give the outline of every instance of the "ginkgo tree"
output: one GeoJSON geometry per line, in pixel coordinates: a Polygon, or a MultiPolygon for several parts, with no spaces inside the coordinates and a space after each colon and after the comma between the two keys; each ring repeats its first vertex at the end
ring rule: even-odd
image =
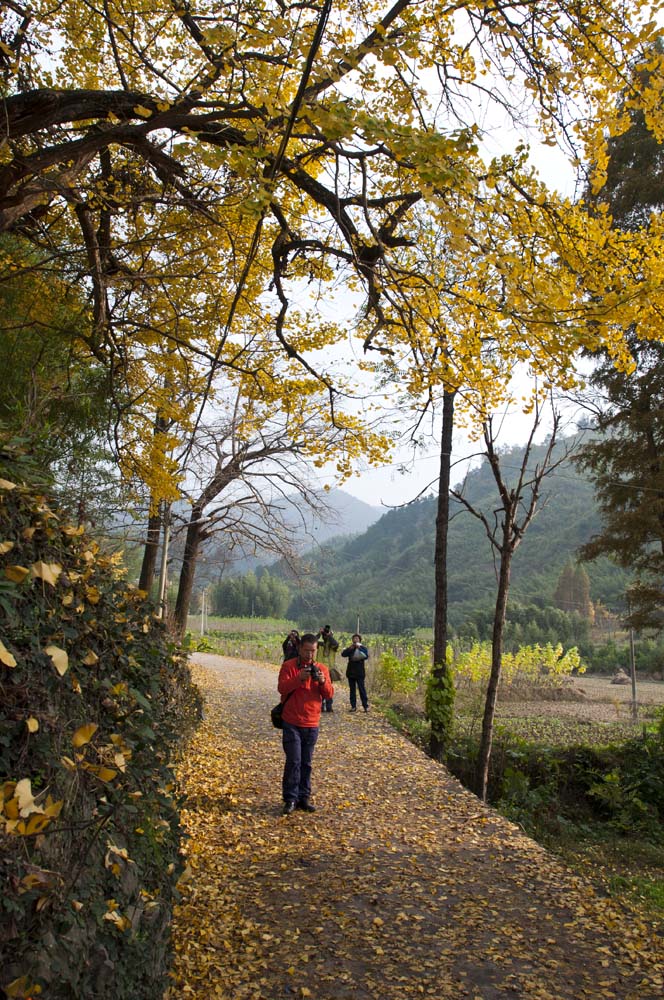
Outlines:
{"type": "MultiPolygon", "coordinates": [[[[142,0],[96,6],[81,0],[67,0],[56,7],[39,0],[30,6],[8,0],[0,34],[3,106],[0,178],[0,230],[20,230],[47,252],[50,266],[89,290],[89,327],[84,339],[91,356],[108,366],[125,468],[149,480],[156,496],[173,492],[178,473],[166,460],[171,444],[140,454],[157,413],[167,412],[181,435],[195,424],[221,367],[239,368],[254,379],[279,381],[269,369],[254,369],[233,337],[237,324],[247,325],[297,370],[312,368],[309,353],[339,341],[347,332],[301,304],[331,297],[341,283],[363,289],[366,345],[404,316],[389,316],[389,294],[403,278],[397,259],[410,240],[413,208],[422,202],[433,206],[450,245],[476,227],[471,207],[498,213],[508,234],[532,233],[545,217],[529,191],[512,217],[515,189],[477,155],[487,108],[496,107],[517,125],[534,119],[545,142],[564,141],[596,166],[596,183],[601,184],[607,135],[624,127],[625,105],[616,101],[632,63],[647,59],[652,71],[646,89],[630,91],[626,104],[641,102],[650,128],[661,131],[661,73],[651,43],[657,32],[652,5],[556,0],[502,4],[393,2],[253,3],[168,2],[156,11],[142,0]],[[478,184],[492,194],[476,200],[478,184]],[[468,211],[457,212],[458,197],[465,199],[468,211]]],[[[563,215],[554,221],[563,241],[580,242],[579,254],[607,252],[602,232],[577,230],[563,215]]],[[[506,257],[506,269],[516,267],[517,252],[510,237],[511,256],[499,245],[471,241],[473,257],[506,257]]],[[[543,263],[536,238],[524,266],[543,263]]],[[[560,356],[570,350],[575,333],[559,339],[560,356]]],[[[0,278],[9,278],[17,264],[7,257],[0,278]]]]}
{"type": "Polygon", "coordinates": [[[186,629],[198,557],[204,542],[222,535],[227,548],[254,553],[257,548],[287,560],[293,560],[293,517],[295,508],[308,509],[320,517],[325,510],[324,491],[317,490],[312,480],[312,466],[322,466],[330,455],[334,455],[340,472],[361,454],[373,455],[375,460],[389,447],[389,437],[346,414],[340,415],[337,426],[329,426],[326,397],[315,380],[292,395],[290,404],[275,409],[275,400],[258,396],[255,385],[239,379],[217,388],[215,399],[219,415],[214,422],[199,425],[187,451],[191,452],[183,494],[190,506],[184,527],[185,539],[174,614],[175,628],[181,635],[186,629]]]}
{"type": "Polygon", "coordinates": [[[638,329],[638,337],[653,335],[648,320],[661,283],[651,248],[640,234],[633,240],[612,234],[609,217],[547,191],[521,155],[501,158],[488,165],[484,180],[463,193],[458,188],[441,208],[416,209],[411,219],[412,238],[391,263],[395,276],[384,296],[385,325],[380,331],[370,330],[366,341],[385,355],[384,367],[403,389],[408,407],[417,411],[441,404],[443,413],[436,544],[436,609],[434,625],[434,669],[428,696],[428,713],[432,723],[431,749],[434,756],[441,757],[450,732],[453,691],[447,660],[446,579],[446,540],[453,424],[456,410],[472,431],[485,426],[499,405],[519,403],[529,411],[553,385],[566,389],[576,383],[575,363],[583,347],[591,354],[602,348],[626,371],[633,364],[624,335],[627,328],[638,329]],[[526,369],[535,380],[533,397],[515,400],[510,380],[517,365],[526,369]],[[652,299],[642,294],[634,275],[646,271],[652,299]],[[452,228],[444,217],[453,213],[457,221],[452,228]]]}

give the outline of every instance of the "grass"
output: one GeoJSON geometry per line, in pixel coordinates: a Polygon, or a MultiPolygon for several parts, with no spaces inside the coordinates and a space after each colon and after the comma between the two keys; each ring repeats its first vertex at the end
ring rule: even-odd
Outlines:
{"type": "Polygon", "coordinates": [[[664,844],[657,843],[634,836],[628,838],[607,836],[606,831],[592,827],[585,834],[584,838],[561,837],[556,841],[548,842],[546,846],[561,857],[570,867],[587,877],[589,867],[594,877],[608,895],[626,902],[640,914],[648,918],[659,931],[664,930],[664,844]]]}
{"type": "MultiPolygon", "coordinates": [[[[539,786],[524,774],[520,798],[498,802],[495,806],[586,878],[590,872],[601,891],[623,902],[661,931],[664,927],[664,836],[654,828],[621,834],[608,822],[602,822],[585,801],[557,801],[554,784],[539,786]]],[[[515,750],[514,767],[527,769],[527,759],[530,753],[544,761],[561,757],[566,748],[618,746],[641,735],[646,724],[652,729],[652,722],[664,700],[664,684],[647,685],[648,703],[640,708],[640,719],[635,725],[621,698],[617,709],[608,679],[597,678],[585,684],[586,698],[578,702],[539,700],[536,690],[524,692],[527,696],[502,703],[496,725],[494,756],[502,768],[510,759],[510,746],[515,750]]],[[[417,693],[395,698],[383,692],[372,697],[388,720],[426,753],[431,732],[417,693]]],[[[454,744],[462,756],[479,741],[483,703],[481,692],[464,691],[458,699],[454,744]]]]}

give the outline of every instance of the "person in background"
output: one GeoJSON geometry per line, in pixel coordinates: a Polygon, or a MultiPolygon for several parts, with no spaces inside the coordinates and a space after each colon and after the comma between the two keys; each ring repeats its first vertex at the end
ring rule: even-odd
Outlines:
{"type": "Polygon", "coordinates": [[[368,649],[362,642],[361,634],[357,633],[352,636],[351,645],[342,651],[341,656],[348,659],[346,675],[349,681],[350,691],[350,711],[354,713],[357,709],[357,689],[359,690],[361,702],[365,713],[369,711],[368,700],[365,684],[366,671],[365,664],[369,657],[368,649]]]}
{"type": "Polygon", "coordinates": [[[284,662],[297,656],[299,648],[300,642],[299,632],[293,628],[282,643],[283,655],[283,662],[284,662]]]}
{"type": "MultiPolygon", "coordinates": [[[[341,676],[335,667],[335,659],[339,644],[332,633],[330,625],[326,625],[319,630],[317,639],[318,647],[318,657],[327,667],[332,679],[337,675],[335,679],[340,679],[341,676]]],[[[322,712],[333,712],[333,698],[323,700],[322,712]]]]}
{"type": "Polygon", "coordinates": [[[315,661],[317,638],[313,633],[305,633],[300,639],[298,655],[282,664],[278,680],[278,689],[283,707],[283,747],[286,757],[282,783],[283,803],[283,815],[289,815],[296,809],[314,813],[315,807],[311,801],[311,778],[313,753],[318,736],[322,698],[333,698],[334,690],[326,665],[315,661]]]}

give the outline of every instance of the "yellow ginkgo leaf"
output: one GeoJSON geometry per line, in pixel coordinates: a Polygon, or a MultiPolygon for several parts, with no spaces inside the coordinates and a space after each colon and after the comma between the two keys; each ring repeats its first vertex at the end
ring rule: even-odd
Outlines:
{"type": "Polygon", "coordinates": [[[16,488],[16,484],[6,480],[0,477],[0,490],[10,491],[16,488]]]}
{"type": "Polygon", "coordinates": [[[19,892],[29,891],[37,888],[48,887],[52,882],[53,877],[50,872],[40,871],[29,873],[20,880],[20,887],[19,892]]]}
{"type": "Polygon", "coordinates": [[[17,662],[14,656],[7,649],[2,641],[0,639],[0,663],[12,668],[16,666],[17,662]]]}
{"type": "MultiPolygon", "coordinates": [[[[28,998],[33,991],[32,980],[26,975],[14,980],[3,988],[9,998],[28,998]]],[[[0,484],[4,481],[0,480],[0,484]]]]}
{"type": "Polygon", "coordinates": [[[9,541],[0,542],[0,555],[3,555],[10,551],[15,545],[14,541],[8,540],[9,541]]]}
{"type": "Polygon", "coordinates": [[[26,725],[29,732],[32,733],[37,732],[39,728],[39,723],[36,718],[31,716],[26,721],[26,725]]]}
{"type": "Polygon", "coordinates": [[[15,831],[24,836],[31,836],[41,833],[51,822],[50,818],[45,815],[34,813],[26,820],[19,822],[15,831]]]}
{"type": "Polygon", "coordinates": [[[97,654],[93,651],[89,651],[84,658],[82,662],[87,666],[91,666],[98,662],[98,658],[97,654]]]}
{"type": "Polygon", "coordinates": [[[64,800],[54,801],[50,795],[47,798],[46,804],[44,807],[44,814],[52,818],[59,816],[64,804],[64,800]]]}
{"type": "Polygon", "coordinates": [[[86,588],[85,594],[87,599],[89,603],[94,605],[98,604],[101,596],[99,589],[95,587],[86,588]]]}
{"type": "Polygon", "coordinates": [[[58,673],[62,676],[66,673],[69,667],[68,658],[66,651],[54,645],[50,645],[44,649],[46,654],[51,658],[58,673]]]}
{"type": "Polygon", "coordinates": [[[115,778],[118,774],[117,770],[106,767],[102,765],[87,765],[86,769],[97,776],[102,781],[109,782],[115,778]]]}
{"type": "Polygon", "coordinates": [[[19,816],[19,801],[15,798],[11,798],[4,802],[3,813],[9,820],[17,820],[19,816]]]}
{"type": "Polygon", "coordinates": [[[72,680],[72,688],[77,694],[81,694],[82,690],[80,683],[76,677],[72,675],[71,682],[72,680]]]}
{"type": "Polygon", "coordinates": [[[20,565],[10,565],[5,567],[4,571],[5,577],[11,581],[11,582],[20,583],[29,575],[30,571],[28,568],[20,565]]]}
{"type": "Polygon", "coordinates": [[[98,728],[98,725],[93,723],[87,723],[78,728],[72,738],[72,743],[75,748],[78,748],[88,743],[98,728]]]}
{"type": "Polygon", "coordinates": [[[25,818],[29,816],[33,813],[44,813],[44,809],[36,804],[31,788],[31,781],[28,777],[17,782],[15,793],[15,797],[18,803],[20,816],[25,818]]]}
{"type": "Polygon", "coordinates": [[[35,578],[40,578],[45,582],[55,586],[58,578],[62,571],[62,566],[57,563],[46,563],[40,560],[32,565],[31,569],[32,573],[35,578]]]}
{"type": "Polygon", "coordinates": [[[138,105],[133,108],[134,113],[144,118],[148,118],[152,116],[152,111],[148,108],[142,105],[138,105]]]}

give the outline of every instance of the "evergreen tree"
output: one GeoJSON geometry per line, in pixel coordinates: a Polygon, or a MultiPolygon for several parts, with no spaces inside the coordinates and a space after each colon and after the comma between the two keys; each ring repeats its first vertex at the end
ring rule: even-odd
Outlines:
{"type": "MultiPolygon", "coordinates": [[[[633,336],[628,339],[636,367],[630,374],[616,370],[611,359],[603,355],[590,380],[601,395],[595,426],[598,435],[582,448],[577,464],[593,479],[604,524],[603,530],[581,549],[582,558],[590,560],[604,554],[614,558],[620,566],[635,571],[636,581],[628,592],[629,623],[635,627],[664,627],[664,458],[664,344],[653,341],[642,341],[633,336]]],[[[596,200],[607,203],[616,227],[627,230],[648,229],[664,207],[664,147],[647,128],[642,111],[630,109],[631,128],[609,141],[607,181],[596,200]]],[[[653,338],[664,335],[659,325],[651,330],[653,338]]]]}
{"type": "Polygon", "coordinates": [[[574,574],[574,597],[575,605],[572,610],[576,611],[580,616],[586,619],[592,619],[593,615],[593,609],[590,597],[590,582],[588,574],[583,565],[577,564],[574,574]]]}
{"type": "Polygon", "coordinates": [[[557,607],[568,612],[575,610],[575,571],[571,559],[567,561],[560,574],[554,595],[554,601],[557,607]]]}

